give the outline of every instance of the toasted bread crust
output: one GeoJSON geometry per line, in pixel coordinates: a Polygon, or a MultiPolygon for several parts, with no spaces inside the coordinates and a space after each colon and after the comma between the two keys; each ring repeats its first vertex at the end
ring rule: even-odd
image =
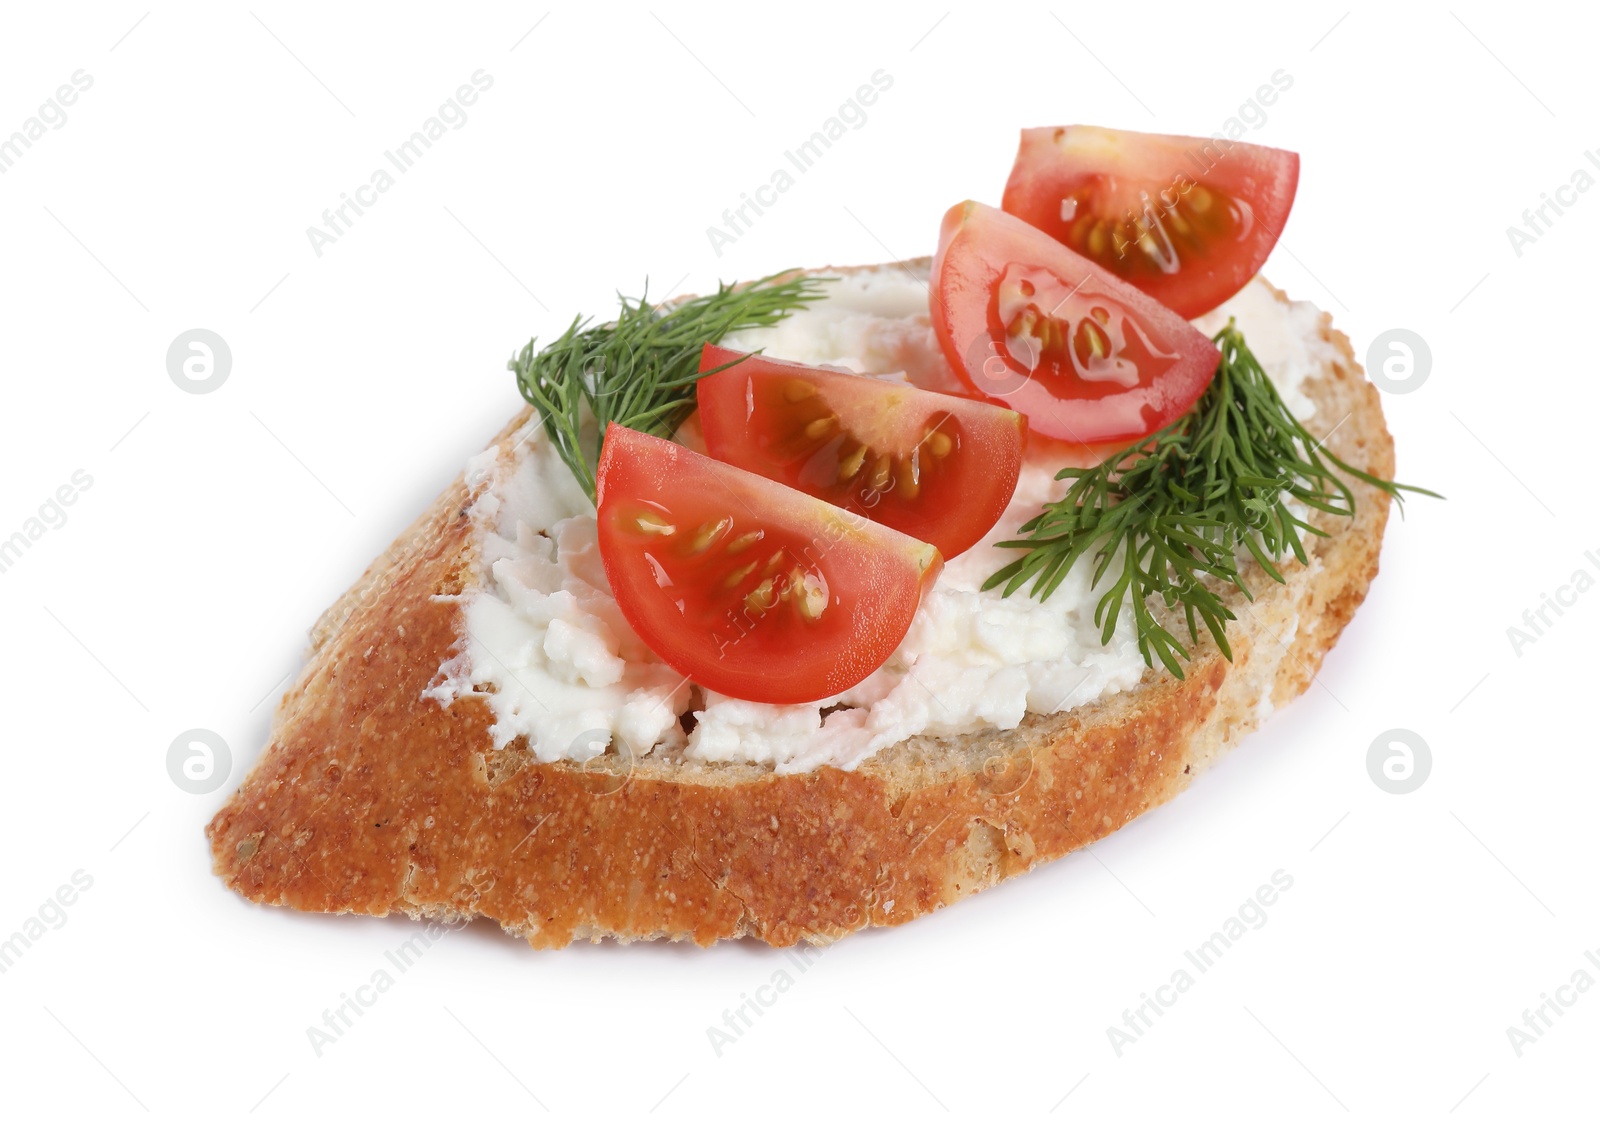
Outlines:
{"type": "MultiPolygon", "coordinates": [[[[1255,603],[1234,599],[1233,662],[1204,649],[1181,680],[1152,670],[1136,688],[1060,715],[1029,715],[1018,729],[951,739],[915,738],[885,750],[850,773],[830,767],[786,776],[752,765],[715,766],[645,757],[616,773],[535,761],[517,743],[495,752],[488,703],[470,696],[444,708],[422,695],[460,638],[457,595],[477,579],[466,483],[459,478],[317,623],[309,661],[279,707],[270,743],[253,772],[208,826],[217,874],[250,900],[312,911],[460,918],[483,915],[543,948],[585,938],[716,940],[751,935],[775,945],[834,939],[866,925],[897,925],[1096,840],[1170,798],[1259,722],[1266,701],[1281,706],[1305,689],[1375,577],[1388,497],[1356,482],[1356,517],[1327,520],[1330,537],[1309,540],[1312,565],[1291,567],[1286,585],[1258,582],[1255,603]]],[[[1393,449],[1375,389],[1365,381],[1346,340],[1322,320],[1342,359],[1307,388],[1319,410],[1308,426],[1339,456],[1382,477],[1393,476],[1393,449]]],[[[503,449],[528,415],[524,411],[496,439],[503,449]]]]}

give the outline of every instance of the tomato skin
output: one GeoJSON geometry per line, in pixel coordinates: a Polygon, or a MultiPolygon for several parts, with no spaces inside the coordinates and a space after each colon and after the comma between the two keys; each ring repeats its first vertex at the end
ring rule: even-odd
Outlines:
{"type": "Polygon", "coordinates": [[[950,364],[979,397],[998,401],[1028,416],[1030,432],[1084,446],[1125,446],[1169,424],[1192,406],[1215,374],[1221,356],[1215,344],[1174,312],[1013,215],[970,201],[954,206],[945,216],[932,273],[930,306],[935,333],[950,364]]]}
{"type": "Polygon", "coordinates": [[[1287,222],[1298,184],[1299,155],[1284,150],[1223,139],[1148,134],[1086,126],[1023,129],[1015,163],[1005,189],[1001,207],[1089,258],[1190,320],[1212,310],[1241,290],[1261,269],[1287,222]]]}
{"type": "Polygon", "coordinates": [[[712,372],[697,383],[700,424],[709,454],[880,522],[936,546],[945,559],[954,558],[984,537],[1004,512],[1015,489],[1023,458],[1027,421],[1017,412],[970,399],[920,389],[905,383],[740,353],[706,344],[699,368],[712,372]]]}
{"type": "Polygon", "coordinates": [[[597,474],[598,540],[607,580],[625,618],[649,649],[673,668],[707,689],[761,703],[799,703],[830,697],[856,684],[883,664],[907,634],[921,598],[943,565],[936,548],[773,481],[614,423],[607,427],[597,474]]]}

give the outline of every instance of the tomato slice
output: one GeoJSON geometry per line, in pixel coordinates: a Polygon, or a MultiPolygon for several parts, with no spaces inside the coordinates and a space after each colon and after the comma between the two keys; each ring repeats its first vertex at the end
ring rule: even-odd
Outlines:
{"type": "Polygon", "coordinates": [[[1210,340],[1171,310],[1013,215],[970,201],[954,206],[945,216],[933,269],[931,308],[935,332],[950,363],[979,396],[997,400],[1026,415],[1032,432],[1082,445],[1125,445],[1162,428],[1189,409],[1215,374],[1221,355],[1210,340]]]}
{"type": "Polygon", "coordinates": [[[709,690],[759,702],[796,703],[830,697],[854,685],[882,665],[907,634],[923,593],[943,565],[936,548],[791,488],[652,436],[613,424],[607,427],[597,474],[599,546],[608,581],[624,616],[647,646],[669,665],[709,690]]]}
{"type": "Polygon", "coordinates": [[[709,454],[885,524],[937,547],[944,559],[956,557],[981,539],[994,525],[1012,498],[1022,463],[1027,421],[1015,411],[883,379],[745,354],[707,344],[699,368],[710,372],[697,385],[700,424],[709,454]]]}
{"type": "Polygon", "coordinates": [[[1212,310],[1243,288],[1262,266],[1283,229],[1295,197],[1300,167],[1297,153],[1224,139],[1147,134],[1085,126],[1025,129],[1002,203],[1003,209],[1038,228],[1190,319],[1212,310]]]}

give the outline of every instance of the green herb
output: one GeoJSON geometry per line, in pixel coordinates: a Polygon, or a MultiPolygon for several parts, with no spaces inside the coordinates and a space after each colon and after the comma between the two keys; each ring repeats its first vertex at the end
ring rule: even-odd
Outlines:
{"type": "Polygon", "coordinates": [[[614,321],[599,325],[578,317],[561,336],[540,351],[532,339],[507,366],[515,372],[522,396],[540,412],[545,432],[592,500],[595,496],[595,470],[606,425],[612,422],[661,437],[669,437],[693,409],[702,347],[738,330],[774,325],[807,302],[821,298],[820,286],[831,278],[779,274],[739,287],[721,285],[716,293],[684,300],[665,308],[652,307],[643,296],[633,301],[619,294],[620,310],[614,321]]]}
{"type": "Polygon", "coordinates": [[[1289,509],[1290,497],[1312,510],[1348,516],[1354,513],[1354,496],[1335,468],[1403,502],[1403,490],[1437,497],[1432,491],[1378,479],[1331,454],[1292,416],[1231,319],[1214,338],[1223,353],[1216,376],[1193,408],[1174,423],[1093,468],[1066,468],[1056,478],[1074,481],[1066,495],[1019,528],[1021,538],[998,545],[1028,552],[989,577],[984,589],[1002,585],[1007,596],[1032,581],[1032,595],[1043,600],[1057,588],[1077,560],[1094,550],[1096,585],[1119,559],[1122,570],[1098,600],[1094,620],[1103,628],[1102,643],[1110,642],[1125,602],[1133,614],[1140,651],[1149,667],[1157,659],[1180,679],[1189,650],[1158,618],[1154,602],[1170,610],[1181,604],[1190,644],[1198,643],[1201,623],[1227,658],[1232,659],[1224,624],[1236,618],[1215,587],[1231,585],[1253,599],[1240,573],[1236,551],[1241,545],[1271,579],[1285,581],[1275,562],[1288,553],[1306,563],[1301,533],[1327,534],[1289,509]]]}

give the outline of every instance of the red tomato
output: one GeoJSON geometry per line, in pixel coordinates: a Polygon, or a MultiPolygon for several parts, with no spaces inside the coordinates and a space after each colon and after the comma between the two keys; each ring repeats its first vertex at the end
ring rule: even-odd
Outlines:
{"type": "Polygon", "coordinates": [[[1147,134],[1085,126],[1025,129],[1001,207],[1104,267],[1188,319],[1212,310],[1240,290],[1261,268],[1285,225],[1295,196],[1300,166],[1297,153],[1229,140],[1147,134]]]}
{"type": "Polygon", "coordinates": [[[906,635],[924,591],[943,565],[936,548],[770,480],[690,451],[677,444],[612,424],[606,432],[597,473],[599,547],[607,578],[625,618],[652,651],[680,673],[711,690],[757,702],[794,703],[827,698],[856,684],[884,663],[906,635]]]}
{"type": "Polygon", "coordinates": [[[1126,445],[1170,423],[1192,406],[1216,372],[1221,355],[1211,341],[1171,310],[1016,217],[971,201],[953,207],[945,216],[932,276],[931,307],[934,329],[950,364],[981,397],[996,399],[1026,415],[1032,432],[1082,445],[1126,445]]]}
{"type": "Polygon", "coordinates": [[[937,547],[944,558],[954,558],[982,538],[994,525],[1012,498],[1022,463],[1026,422],[1017,412],[964,398],[918,389],[908,384],[739,353],[708,344],[702,352],[701,371],[738,364],[700,379],[697,388],[700,422],[709,454],[885,524],[937,547]]]}

